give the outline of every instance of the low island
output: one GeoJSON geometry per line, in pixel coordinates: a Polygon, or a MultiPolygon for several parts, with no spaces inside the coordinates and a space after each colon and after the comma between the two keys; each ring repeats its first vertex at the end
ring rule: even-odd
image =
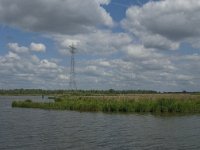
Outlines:
{"type": "Polygon", "coordinates": [[[31,100],[19,101],[15,101],[12,103],[12,107],[31,108],[35,108],[53,110],[68,110],[92,112],[97,112],[128,113],[132,113],[136,112],[140,113],[200,113],[200,95],[192,93],[169,93],[165,94],[153,93],[134,94],[130,93],[122,93],[124,94],[116,93],[108,93],[104,94],[100,93],[94,93],[90,94],[86,93],[69,93],[67,94],[59,95],[55,96],[54,102],[34,102],[31,100]]]}

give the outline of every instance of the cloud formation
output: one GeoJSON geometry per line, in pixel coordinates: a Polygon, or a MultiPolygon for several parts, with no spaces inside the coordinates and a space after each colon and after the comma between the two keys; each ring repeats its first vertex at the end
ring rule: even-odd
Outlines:
{"type": "Polygon", "coordinates": [[[145,47],[150,48],[164,49],[171,50],[177,50],[182,42],[187,42],[192,44],[192,45],[197,47],[197,43],[199,43],[200,39],[200,31],[199,27],[200,23],[200,15],[199,17],[200,9],[200,1],[192,0],[189,1],[185,0],[165,0],[161,1],[148,2],[141,7],[133,6],[128,9],[126,13],[126,18],[121,23],[123,27],[141,40],[145,47]]]}
{"type": "MultiPolygon", "coordinates": [[[[115,58],[106,57],[99,57],[100,55],[97,55],[99,58],[79,59],[75,56],[76,62],[76,76],[78,88],[89,89],[93,88],[106,89],[112,88],[119,89],[152,89],[160,91],[194,90],[198,89],[200,82],[199,78],[200,70],[195,68],[200,68],[199,62],[200,58],[199,54],[182,55],[178,55],[165,54],[154,49],[148,49],[140,45],[128,44],[123,46],[119,57],[115,58]]],[[[40,58],[31,52],[25,53],[21,53],[11,50],[3,56],[0,56],[0,69],[1,67],[0,75],[1,77],[0,82],[0,86],[6,88],[34,88],[57,89],[63,88],[65,89],[69,88],[69,80],[70,68],[63,64],[59,61],[55,61],[54,58],[40,58]]],[[[69,64],[70,58],[68,55],[67,61],[69,64]]],[[[18,46],[22,48],[26,46],[18,46]]],[[[80,55],[84,57],[84,54],[80,55]]]]}
{"type": "Polygon", "coordinates": [[[17,43],[9,43],[7,44],[9,49],[14,52],[17,53],[27,53],[31,51],[40,52],[45,52],[46,50],[46,46],[42,43],[36,43],[32,42],[29,47],[23,46],[19,46],[19,44],[17,43]]]}
{"type": "Polygon", "coordinates": [[[46,46],[44,44],[40,43],[36,43],[32,42],[30,45],[30,50],[38,52],[45,52],[46,50],[46,46]]]}
{"type": "Polygon", "coordinates": [[[9,51],[6,55],[2,56],[0,56],[0,69],[1,67],[0,74],[1,77],[0,82],[0,87],[7,88],[7,89],[12,88],[43,88],[47,89],[62,88],[66,88],[68,85],[68,80],[62,80],[64,79],[68,79],[68,77],[66,74],[66,68],[59,65],[56,62],[49,59],[41,59],[37,56],[31,53],[26,53],[22,56],[21,53],[17,53],[12,51],[9,51]]]}
{"type": "Polygon", "coordinates": [[[13,51],[17,53],[27,53],[29,50],[30,49],[24,46],[19,46],[19,44],[17,43],[8,43],[8,48],[13,51]]]}
{"type": "Polygon", "coordinates": [[[58,43],[60,49],[59,51],[63,54],[70,54],[68,53],[69,49],[69,45],[74,44],[77,48],[77,52],[80,54],[90,54],[91,56],[95,55],[104,56],[119,52],[124,46],[131,43],[133,39],[132,38],[130,35],[122,32],[118,33],[114,33],[109,30],[95,30],[95,32],[90,33],[86,34],[68,35],[55,35],[53,36],[54,40],[58,43]]]}
{"type": "Polygon", "coordinates": [[[82,0],[35,0],[31,1],[23,0],[0,0],[0,22],[4,22],[2,23],[8,25],[15,27],[17,27],[31,31],[51,33],[72,34],[80,33],[88,31],[93,29],[98,25],[108,26],[109,27],[113,26],[113,21],[111,17],[100,4],[107,4],[110,2],[107,0],[86,0],[83,4],[82,0]]]}
{"type": "Polygon", "coordinates": [[[193,0],[190,1],[176,0],[150,1],[143,5],[139,6],[132,6],[127,9],[126,16],[117,28],[112,28],[114,24],[111,16],[105,10],[101,5],[109,5],[110,0],[84,0],[84,4],[82,0],[36,0],[32,1],[22,0],[0,0],[0,22],[7,25],[20,28],[24,30],[36,31],[47,37],[45,46],[42,42],[37,43],[33,42],[32,36],[29,43],[17,41],[20,43],[26,43],[23,45],[9,41],[7,45],[8,51],[0,55],[0,87],[13,88],[23,87],[24,88],[30,88],[65,89],[69,88],[70,60],[69,45],[74,44],[77,52],[75,56],[75,69],[78,88],[83,89],[148,89],[161,91],[165,91],[199,90],[200,56],[198,50],[194,50],[192,47],[200,48],[200,29],[199,31],[200,18],[198,14],[200,13],[200,2],[193,0]],[[45,56],[34,52],[46,52],[45,56]],[[186,42],[189,46],[181,49],[186,42]],[[51,48],[51,54],[49,49],[50,45],[55,47],[51,48]],[[162,50],[177,50],[175,51],[160,51],[162,50]],[[58,49],[59,54],[53,49],[58,49]]]}

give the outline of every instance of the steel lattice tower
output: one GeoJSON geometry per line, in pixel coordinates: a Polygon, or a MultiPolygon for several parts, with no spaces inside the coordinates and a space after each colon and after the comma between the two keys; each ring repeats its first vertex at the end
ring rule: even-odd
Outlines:
{"type": "Polygon", "coordinates": [[[76,49],[73,44],[69,46],[71,55],[71,59],[70,72],[70,80],[69,85],[71,90],[76,90],[77,89],[75,77],[75,56],[74,58],[75,53],[75,49],[76,49]]]}

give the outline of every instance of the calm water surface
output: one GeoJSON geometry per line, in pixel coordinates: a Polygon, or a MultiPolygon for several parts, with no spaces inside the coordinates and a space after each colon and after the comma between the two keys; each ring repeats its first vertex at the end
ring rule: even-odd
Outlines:
{"type": "Polygon", "coordinates": [[[6,97],[0,96],[0,150],[8,150],[12,149],[17,150],[49,150],[72,149],[76,150],[83,149],[103,149],[107,150],[111,149],[115,150],[116,149],[124,150],[133,149],[153,149],[151,150],[159,149],[163,150],[167,149],[171,150],[175,149],[186,150],[191,149],[200,150],[200,115],[166,116],[162,116],[131,114],[115,114],[93,113],[83,113],[71,111],[53,111],[34,109],[11,108],[11,101],[31,98],[29,99],[40,101],[49,101],[46,97],[44,100],[40,97],[6,97]]]}

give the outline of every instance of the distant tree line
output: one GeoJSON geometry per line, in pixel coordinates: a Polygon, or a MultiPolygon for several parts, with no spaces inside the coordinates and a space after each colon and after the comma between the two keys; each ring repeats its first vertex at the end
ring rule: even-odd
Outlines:
{"type": "Polygon", "coordinates": [[[63,94],[64,90],[51,90],[35,89],[11,89],[7,90],[1,89],[0,91],[0,95],[43,95],[58,94],[63,94]]]}
{"type": "Polygon", "coordinates": [[[47,95],[64,94],[81,95],[88,95],[105,94],[149,94],[158,93],[157,91],[147,90],[116,90],[112,89],[106,90],[52,90],[34,89],[12,89],[8,90],[2,89],[0,91],[0,95],[47,95]]]}
{"type": "MultiPolygon", "coordinates": [[[[11,90],[0,89],[0,95],[55,95],[59,94],[59,95],[63,94],[68,95],[77,95],[75,96],[81,95],[85,96],[96,95],[101,95],[105,94],[108,95],[125,94],[157,94],[161,93],[156,91],[150,90],[116,90],[112,89],[106,90],[61,90],[52,90],[34,89],[9,89],[11,90]]],[[[199,92],[191,92],[183,91],[181,92],[162,92],[165,93],[171,94],[176,93],[185,93],[200,94],[199,92]]]]}

